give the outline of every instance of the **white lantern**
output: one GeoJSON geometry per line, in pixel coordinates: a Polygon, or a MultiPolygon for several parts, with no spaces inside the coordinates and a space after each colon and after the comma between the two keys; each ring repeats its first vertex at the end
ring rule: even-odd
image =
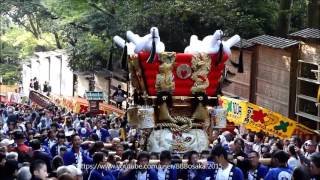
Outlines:
{"type": "Polygon", "coordinates": [[[139,128],[143,129],[148,128],[154,128],[155,124],[154,117],[154,108],[152,107],[141,107],[143,108],[139,108],[138,112],[138,116],[140,121],[139,122],[139,128]]]}

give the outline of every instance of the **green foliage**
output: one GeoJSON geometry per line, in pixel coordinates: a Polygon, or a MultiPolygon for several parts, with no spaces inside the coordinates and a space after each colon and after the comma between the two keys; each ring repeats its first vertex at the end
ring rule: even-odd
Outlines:
{"type": "Polygon", "coordinates": [[[96,36],[88,33],[82,33],[78,40],[82,42],[83,43],[77,43],[76,46],[70,46],[69,52],[70,50],[73,54],[72,55],[73,58],[70,59],[69,64],[72,69],[80,71],[84,71],[96,69],[100,69],[101,67],[106,65],[108,55],[106,49],[108,48],[108,44],[104,42],[96,36]]]}
{"type": "MultiPolygon", "coordinates": [[[[88,70],[92,68],[98,70],[106,67],[112,36],[119,35],[123,37],[128,29],[140,35],[144,35],[149,32],[150,27],[155,26],[159,28],[161,39],[165,44],[167,51],[176,51],[180,52],[188,45],[191,34],[195,34],[202,38],[213,33],[217,29],[222,29],[226,36],[237,34],[247,39],[262,34],[275,34],[279,13],[279,0],[156,0],[146,1],[138,0],[34,0],[23,1],[19,0],[4,0],[0,8],[1,14],[9,16],[15,24],[24,29],[23,36],[9,28],[4,28],[1,33],[8,39],[4,41],[10,50],[6,49],[7,54],[13,55],[15,51],[19,50],[19,58],[25,58],[40,47],[45,50],[49,50],[55,47],[67,49],[70,55],[70,67],[75,70],[88,70]]],[[[292,30],[298,30],[305,26],[306,18],[305,12],[307,7],[306,0],[294,0],[291,12],[291,18],[292,30]]]]}
{"type": "Polygon", "coordinates": [[[32,34],[31,32],[26,32],[25,30],[18,28],[14,27],[16,28],[12,28],[5,33],[1,38],[1,44],[3,48],[1,51],[2,52],[0,57],[4,56],[2,55],[7,55],[7,56],[11,54],[10,58],[14,60],[23,59],[27,58],[29,56],[33,55],[33,53],[37,50],[50,50],[54,49],[55,45],[53,35],[49,33],[43,33],[39,39],[35,38],[32,34]]]}
{"type": "Polygon", "coordinates": [[[306,12],[307,6],[307,0],[294,0],[291,12],[291,25],[290,32],[295,32],[302,29],[303,28],[305,28],[307,23],[307,10],[306,12]]]}
{"type": "Polygon", "coordinates": [[[66,24],[75,22],[80,21],[87,15],[88,4],[86,0],[67,0],[69,1],[61,0],[42,0],[40,5],[42,5],[46,8],[53,14],[58,17],[59,17],[59,21],[60,25],[66,25],[66,24]]]}
{"type": "Polygon", "coordinates": [[[14,64],[6,64],[0,63],[0,76],[2,77],[3,83],[3,84],[12,85],[13,85],[20,80],[21,74],[21,69],[18,65],[14,64]]]}
{"type": "Polygon", "coordinates": [[[19,62],[16,60],[19,60],[19,48],[17,47],[15,47],[11,44],[4,41],[0,40],[0,63],[8,63],[13,64],[19,62]]]}

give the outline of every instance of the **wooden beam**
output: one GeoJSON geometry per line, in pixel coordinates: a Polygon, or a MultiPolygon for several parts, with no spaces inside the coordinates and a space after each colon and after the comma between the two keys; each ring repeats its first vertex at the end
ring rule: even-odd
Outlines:
{"type": "Polygon", "coordinates": [[[299,77],[296,79],[301,80],[306,82],[313,83],[319,85],[320,85],[320,81],[319,81],[312,79],[300,77],[299,77]]]}
{"type": "Polygon", "coordinates": [[[313,120],[317,122],[320,122],[320,117],[309,114],[301,111],[300,111],[296,113],[298,116],[304,117],[308,119],[313,120]]]}
{"type": "Polygon", "coordinates": [[[316,104],[317,100],[317,99],[313,97],[307,96],[302,94],[298,94],[297,97],[301,99],[307,100],[313,102],[315,102],[316,104]]]}
{"type": "Polygon", "coordinates": [[[319,64],[316,63],[311,61],[306,61],[299,59],[298,62],[303,63],[310,64],[318,66],[319,64]]]}
{"type": "Polygon", "coordinates": [[[289,98],[289,102],[288,117],[292,119],[296,119],[295,110],[296,97],[297,83],[297,74],[298,62],[300,54],[300,49],[301,49],[300,45],[297,45],[290,48],[291,56],[290,73],[289,98]]]}
{"type": "Polygon", "coordinates": [[[257,61],[259,57],[259,46],[254,46],[253,50],[252,51],[253,53],[251,55],[251,67],[250,84],[249,101],[249,102],[254,103],[256,103],[256,95],[255,97],[256,91],[256,87],[257,81],[256,83],[257,69],[257,61]]]}

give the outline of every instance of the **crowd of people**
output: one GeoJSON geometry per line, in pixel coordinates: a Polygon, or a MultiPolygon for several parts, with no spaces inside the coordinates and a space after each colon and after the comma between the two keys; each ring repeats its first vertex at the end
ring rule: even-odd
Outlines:
{"type": "Polygon", "coordinates": [[[199,180],[216,179],[220,180],[241,179],[255,180],[260,179],[272,180],[307,179],[320,179],[320,156],[318,139],[302,139],[294,135],[290,140],[282,140],[268,137],[261,133],[240,133],[236,128],[234,132],[213,130],[208,138],[211,143],[207,150],[201,152],[189,151],[183,154],[164,150],[160,153],[146,151],[145,146],[141,146],[141,141],[144,131],[130,126],[127,122],[126,117],[120,117],[113,115],[76,114],[59,107],[54,107],[46,109],[36,108],[20,104],[11,105],[1,104],[0,113],[0,129],[1,133],[0,146],[0,180],[7,180],[15,179],[20,180],[42,180],[46,179],[75,180],[85,179],[94,180],[112,180],[121,179],[144,180],[173,180],[177,179],[188,180],[199,180]],[[153,166],[143,166],[148,164],[153,166]]]}

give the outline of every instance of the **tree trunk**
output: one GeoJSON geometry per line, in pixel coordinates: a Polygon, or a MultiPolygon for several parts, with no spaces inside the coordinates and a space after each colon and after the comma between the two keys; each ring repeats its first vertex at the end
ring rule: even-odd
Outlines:
{"type": "Polygon", "coordinates": [[[308,3],[308,27],[316,28],[320,28],[320,0],[309,0],[308,3]]]}
{"type": "Polygon", "coordinates": [[[56,44],[58,49],[62,49],[62,48],[59,38],[58,34],[55,30],[53,33],[55,38],[56,44]]]}
{"type": "Polygon", "coordinates": [[[290,13],[292,5],[292,0],[280,0],[280,7],[278,21],[277,29],[276,34],[281,37],[286,37],[289,31],[290,27],[290,13]]]}
{"type": "Polygon", "coordinates": [[[39,39],[40,35],[40,32],[38,32],[36,27],[33,21],[33,16],[31,15],[27,15],[30,25],[31,29],[31,31],[36,38],[39,39]]]}

